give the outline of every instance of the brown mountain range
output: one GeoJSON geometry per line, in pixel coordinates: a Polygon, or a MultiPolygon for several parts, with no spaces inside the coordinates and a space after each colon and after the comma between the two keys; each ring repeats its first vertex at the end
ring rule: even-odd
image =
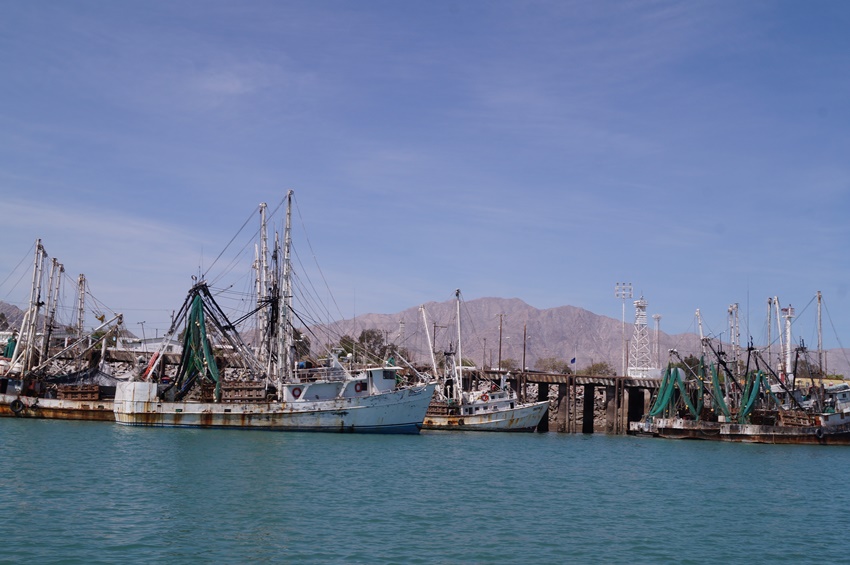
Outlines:
{"type": "MultiPolygon", "coordinates": [[[[608,363],[618,374],[622,373],[624,332],[622,321],[572,306],[538,309],[517,298],[481,298],[461,303],[462,355],[477,365],[497,366],[499,357],[499,325],[501,320],[501,359],[513,359],[520,367],[525,347],[525,366],[533,369],[538,359],[553,358],[569,363],[575,357],[573,368],[579,370],[599,362],[608,363]],[[527,336],[523,342],[523,328],[527,336]]],[[[365,329],[375,328],[385,332],[387,341],[409,349],[417,362],[427,362],[429,358],[427,340],[421,313],[417,306],[394,314],[363,314],[354,319],[334,324],[331,333],[356,337],[365,329]]],[[[654,327],[648,327],[650,356],[654,366],[666,366],[672,348],[683,358],[691,354],[699,356],[701,350],[698,335],[692,333],[674,334],[658,332],[658,344],[654,327]]],[[[431,335],[436,335],[435,347],[438,351],[448,349],[456,343],[456,301],[431,302],[424,305],[431,335]]],[[[827,350],[828,373],[850,375],[850,349],[827,350]]],[[[625,342],[632,342],[634,331],[634,313],[625,323],[625,342]]]]}
{"type": "MultiPolygon", "coordinates": [[[[553,358],[569,363],[575,357],[575,368],[581,369],[595,363],[606,362],[618,372],[622,372],[624,332],[622,320],[618,320],[572,306],[538,309],[517,298],[481,298],[461,303],[462,353],[478,365],[497,366],[499,358],[500,321],[501,325],[501,358],[514,360],[517,366],[521,365],[524,348],[526,366],[533,369],[538,359],[553,358]]],[[[366,314],[336,325],[335,331],[357,337],[363,329],[375,328],[385,332],[388,341],[411,350],[417,361],[428,361],[428,347],[422,316],[417,306],[395,314],[366,314]]],[[[431,302],[424,305],[431,335],[436,335],[436,350],[444,350],[456,344],[457,328],[456,301],[447,301],[440,303],[431,302]]],[[[659,334],[661,363],[666,363],[668,349],[675,348],[684,356],[699,352],[699,338],[694,334],[668,335],[662,332],[659,334]]],[[[634,329],[633,321],[626,320],[625,340],[632,341],[634,329]]],[[[651,357],[656,359],[655,332],[650,329],[651,357]]]]}

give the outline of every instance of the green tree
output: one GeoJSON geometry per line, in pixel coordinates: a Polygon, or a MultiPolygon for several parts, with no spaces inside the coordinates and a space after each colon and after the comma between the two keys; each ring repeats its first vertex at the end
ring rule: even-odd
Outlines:
{"type": "Polygon", "coordinates": [[[519,367],[519,362],[512,358],[501,359],[501,369],[509,371],[516,371],[519,367]]]}
{"type": "Polygon", "coordinates": [[[380,329],[367,329],[362,331],[358,339],[358,342],[365,360],[375,361],[384,359],[387,349],[385,341],[385,335],[380,329]]]}
{"type": "Polygon", "coordinates": [[[340,339],[337,345],[338,348],[343,350],[344,355],[353,354],[357,348],[358,349],[356,340],[352,336],[344,335],[340,339]]]}
{"type": "Polygon", "coordinates": [[[698,357],[694,356],[693,354],[689,354],[680,361],[672,365],[676,368],[680,368],[683,369],[688,377],[698,374],[699,365],[700,361],[698,357]]]}
{"type": "Polygon", "coordinates": [[[569,363],[555,357],[547,357],[545,358],[539,358],[535,363],[534,368],[537,370],[548,373],[561,374],[571,374],[572,370],[569,363]]]}
{"type": "Polygon", "coordinates": [[[378,329],[364,329],[356,340],[348,335],[344,335],[338,343],[338,347],[343,350],[345,355],[352,354],[355,361],[360,362],[374,363],[386,359],[390,349],[385,342],[384,332],[378,329]]]}

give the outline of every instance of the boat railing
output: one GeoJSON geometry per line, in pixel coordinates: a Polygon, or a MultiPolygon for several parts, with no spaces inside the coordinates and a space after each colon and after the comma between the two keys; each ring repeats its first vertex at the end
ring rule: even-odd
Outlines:
{"type": "Polygon", "coordinates": [[[340,381],[348,378],[348,374],[344,369],[336,367],[316,367],[318,368],[300,369],[295,372],[297,380],[304,382],[312,382],[324,380],[335,381],[340,381]]]}

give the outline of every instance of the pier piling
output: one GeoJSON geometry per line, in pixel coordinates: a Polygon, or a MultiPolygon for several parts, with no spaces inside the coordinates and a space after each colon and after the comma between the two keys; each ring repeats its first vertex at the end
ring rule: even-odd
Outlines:
{"type": "MultiPolygon", "coordinates": [[[[661,379],[644,377],[577,375],[525,372],[508,375],[509,381],[514,389],[526,391],[530,385],[537,385],[537,401],[549,401],[554,431],[562,433],[593,433],[597,430],[613,434],[627,434],[630,422],[638,421],[648,412],[653,392],[658,390],[661,379]],[[596,393],[598,389],[603,391],[601,421],[597,421],[596,409],[597,405],[596,393]]],[[[508,374],[504,371],[490,370],[481,372],[481,379],[497,382],[504,375],[508,374]]],[[[550,431],[549,414],[538,425],[538,431],[550,431]]]]}

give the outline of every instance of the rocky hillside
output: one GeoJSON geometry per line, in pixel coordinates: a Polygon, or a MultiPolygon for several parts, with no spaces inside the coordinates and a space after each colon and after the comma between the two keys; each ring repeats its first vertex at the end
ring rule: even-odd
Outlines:
{"type": "MultiPolygon", "coordinates": [[[[526,328],[525,350],[526,366],[533,369],[538,359],[552,357],[568,363],[576,357],[575,367],[580,370],[594,363],[606,362],[619,374],[622,370],[623,325],[621,320],[599,315],[577,307],[568,306],[539,310],[516,298],[483,298],[461,303],[462,346],[463,356],[480,365],[496,366],[499,358],[499,326],[501,314],[502,332],[502,359],[512,359],[521,364],[523,353],[523,326],[526,328]]],[[[375,328],[385,332],[386,339],[413,352],[416,361],[427,362],[429,353],[422,317],[418,306],[395,314],[365,314],[331,328],[331,334],[358,336],[363,329],[375,328]]],[[[437,302],[424,304],[431,336],[436,335],[436,348],[442,351],[456,344],[457,327],[456,302],[437,302]]],[[[654,327],[649,327],[650,356],[655,362],[658,350],[660,365],[666,365],[669,350],[674,349],[683,357],[700,354],[699,337],[694,334],[668,334],[660,332],[658,346],[656,350],[654,327]]],[[[833,349],[827,352],[827,368],[830,373],[850,375],[850,350],[833,349]]],[[[634,330],[633,319],[626,319],[625,340],[632,341],[634,330]]]]}
{"type": "MultiPolygon", "coordinates": [[[[501,359],[513,359],[520,365],[523,355],[523,329],[525,328],[525,365],[533,369],[538,359],[552,357],[567,362],[576,357],[577,368],[584,368],[594,363],[607,362],[619,372],[622,366],[623,325],[621,321],[571,306],[564,306],[548,309],[537,309],[519,299],[482,298],[461,303],[462,348],[464,357],[480,364],[486,360],[486,365],[497,366],[499,357],[499,325],[501,319],[502,329],[501,359]]],[[[417,306],[395,314],[366,314],[339,325],[335,331],[356,337],[363,329],[376,328],[386,332],[387,340],[413,351],[419,361],[427,361],[428,347],[422,316],[417,306]]],[[[440,303],[431,302],[424,305],[431,335],[436,335],[436,349],[447,349],[456,343],[457,327],[456,304],[453,300],[440,303]]],[[[698,337],[692,334],[670,335],[661,333],[660,338],[661,361],[666,363],[667,351],[675,347],[683,356],[698,351],[698,337]]],[[[627,320],[626,339],[632,340],[633,327],[627,320]]],[[[654,331],[650,331],[650,339],[654,342],[654,331]]]]}
{"type": "Polygon", "coordinates": [[[24,316],[24,312],[16,306],[0,301],[0,312],[4,317],[10,328],[14,328],[20,326],[24,316]]]}

